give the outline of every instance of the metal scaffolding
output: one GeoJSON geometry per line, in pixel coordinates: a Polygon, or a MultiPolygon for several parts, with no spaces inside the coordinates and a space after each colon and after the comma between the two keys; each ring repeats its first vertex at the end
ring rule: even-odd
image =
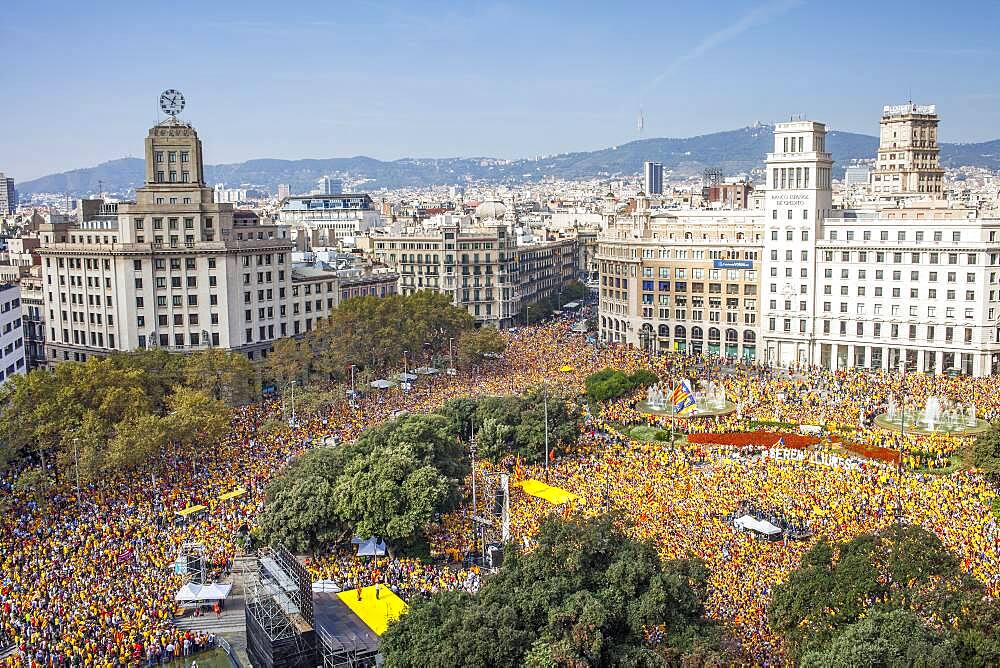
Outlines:
{"type": "Polygon", "coordinates": [[[318,648],[323,668],[367,668],[378,665],[378,650],[363,639],[355,637],[334,636],[321,627],[317,629],[318,648]]]}

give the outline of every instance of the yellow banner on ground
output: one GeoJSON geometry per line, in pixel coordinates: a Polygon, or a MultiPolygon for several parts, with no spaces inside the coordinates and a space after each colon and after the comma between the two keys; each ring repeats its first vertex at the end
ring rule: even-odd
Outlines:
{"type": "Polygon", "coordinates": [[[219,496],[219,500],[223,501],[239,497],[246,494],[247,490],[242,487],[231,491],[226,493],[219,496]]]}
{"type": "Polygon", "coordinates": [[[176,513],[182,517],[186,517],[197,512],[208,509],[205,505],[196,505],[194,506],[190,506],[176,513]]]}
{"type": "Polygon", "coordinates": [[[566,373],[574,371],[575,369],[576,368],[571,365],[565,365],[561,367],[560,366],[559,371],[562,372],[566,373]]]}
{"type": "Polygon", "coordinates": [[[386,586],[382,586],[376,600],[376,586],[363,587],[361,593],[361,600],[358,600],[357,589],[351,589],[337,593],[338,598],[346,605],[375,633],[380,636],[384,633],[388,626],[389,622],[397,619],[408,610],[408,605],[386,586]]]}
{"type": "Polygon", "coordinates": [[[554,505],[560,505],[570,501],[577,500],[579,496],[564,489],[548,485],[540,480],[531,480],[529,479],[515,484],[521,487],[524,492],[532,496],[545,500],[554,505]]]}

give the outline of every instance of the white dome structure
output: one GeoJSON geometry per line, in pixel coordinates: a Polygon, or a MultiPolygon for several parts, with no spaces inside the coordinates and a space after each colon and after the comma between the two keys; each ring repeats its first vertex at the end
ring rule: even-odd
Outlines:
{"type": "Polygon", "coordinates": [[[477,206],[475,213],[476,218],[481,221],[488,220],[502,220],[507,212],[507,207],[497,199],[488,199],[477,206]]]}

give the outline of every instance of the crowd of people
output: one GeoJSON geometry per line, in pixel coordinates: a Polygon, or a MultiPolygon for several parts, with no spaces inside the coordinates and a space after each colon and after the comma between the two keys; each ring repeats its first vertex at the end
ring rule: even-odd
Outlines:
{"type": "MultiPolygon", "coordinates": [[[[683,422],[682,430],[739,431],[761,423],[824,424],[831,435],[897,448],[912,458],[902,470],[873,461],[846,468],[788,462],[727,448],[639,441],[629,438],[619,427],[648,420],[628,397],[587,416],[578,446],[549,461],[548,481],[585,498],[571,512],[623,511],[636,537],[653,540],[665,558],[697,555],[712,569],[711,615],[725,624],[753,660],[780,662],[781,646],[764,622],[770,589],[795,567],[811,542],[767,543],[735,531],[727,518],[740,504],[779,509],[790,521],[836,540],[902,521],[920,523],[936,532],[962,559],[963,568],[1000,596],[1000,532],[988,508],[996,494],[979,475],[965,471],[939,476],[917,469],[949,458],[966,443],[961,436],[901,436],[879,429],[870,419],[893,396],[911,396],[916,403],[933,395],[974,402],[979,417],[992,422],[1000,416],[1000,390],[991,379],[906,376],[870,371],[779,370],[753,364],[671,355],[652,358],[618,345],[596,347],[571,330],[566,321],[509,332],[508,352],[480,372],[421,378],[411,390],[372,390],[352,403],[340,402],[329,414],[300,417],[294,428],[264,429],[282,414],[277,401],[239,409],[230,436],[222,442],[182,445],[136,471],[127,471],[85,484],[78,495],[70,481],[56,486],[42,498],[15,486],[17,465],[0,476],[5,511],[0,514],[0,651],[10,666],[127,666],[175,655],[189,638],[172,624],[178,611],[173,598],[182,581],[172,567],[183,543],[201,543],[213,568],[222,574],[230,567],[263,504],[267,483],[296,455],[319,444],[346,441],[404,411],[422,413],[456,397],[517,394],[543,383],[572,395],[581,393],[586,375],[607,366],[630,371],[650,366],[668,387],[683,376],[720,383],[739,410],[721,419],[683,422]],[[178,510],[204,504],[207,510],[179,519],[178,510]],[[246,494],[219,498],[242,487],[246,494]]],[[[404,558],[360,559],[339,546],[307,563],[313,577],[346,588],[382,583],[406,599],[456,587],[475,592],[483,575],[466,560],[479,549],[470,519],[476,510],[465,507],[430,529],[432,564],[404,558]]],[[[513,488],[511,502],[511,533],[517,543],[527,545],[546,513],[569,512],[513,488]]],[[[528,476],[545,476],[541,467],[527,468],[528,476]]]]}

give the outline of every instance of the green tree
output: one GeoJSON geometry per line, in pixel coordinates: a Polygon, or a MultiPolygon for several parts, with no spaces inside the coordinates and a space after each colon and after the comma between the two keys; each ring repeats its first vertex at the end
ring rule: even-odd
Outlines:
{"type": "Polygon", "coordinates": [[[308,372],[312,356],[312,352],[308,344],[292,338],[282,338],[275,342],[272,350],[263,363],[266,377],[275,380],[279,386],[283,387],[293,380],[301,380],[308,382],[308,372]]]}
{"type": "Polygon", "coordinates": [[[399,417],[381,425],[366,430],[357,440],[353,447],[355,452],[366,452],[382,449],[409,452],[420,465],[432,467],[450,482],[450,503],[439,510],[451,510],[459,500],[460,483],[471,471],[470,462],[466,460],[453,423],[445,416],[434,414],[410,414],[399,417]]]}
{"type": "Polygon", "coordinates": [[[933,632],[915,614],[902,610],[877,612],[850,626],[824,649],[811,652],[803,656],[801,668],[846,668],[856,666],[883,666],[887,668],[932,668],[961,665],[955,640],[933,632]]]}
{"type": "Polygon", "coordinates": [[[364,296],[345,300],[304,339],[312,352],[312,365],[315,370],[337,380],[345,379],[352,364],[359,370],[365,369],[379,372],[403,366],[404,353],[413,366],[418,366],[423,353],[445,353],[448,340],[472,328],[473,320],[467,310],[454,306],[447,295],[426,290],[407,295],[393,295],[385,297],[364,296]]]}
{"type": "Polygon", "coordinates": [[[257,372],[254,366],[245,356],[218,348],[209,348],[186,356],[184,366],[185,384],[191,388],[203,391],[214,399],[223,401],[230,406],[242,405],[253,400],[257,390],[256,384],[257,372]]]}
{"type": "Polygon", "coordinates": [[[494,327],[484,327],[463,332],[458,341],[458,365],[462,368],[469,368],[475,365],[482,365],[489,356],[498,355],[506,349],[506,341],[494,327]]]}
{"type": "MultiPolygon", "coordinates": [[[[845,543],[834,545],[821,541],[803,556],[801,566],[790,574],[786,582],[776,587],[768,611],[768,624],[788,641],[795,657],[813,654],[827,656],[842,635],[855,624],[875,614],[904,610],[915,614],[929,629],[932,620],[950,620],[949,630],[943,631],[961,654],[964,665],[986,665],[999,658],[997,644],[988,630],[999,613],[994,603],[987,600],[980,584],[960,573],[958,561],[943,545],[936,535],[918,526],[895,526],[879,535],[863,535],[845,543]]],[[[879,628],[863,628],[857,634],[874,634],[879,628]]]]}
{"type": "Polygon", "coordinates": [[[353,529],[356,535],[363,537],[378,536],[391,541],[408,541],[423,534],[436,515],[454,496],[454,482],[450,481],[431,465],[423,463],[407,448],[381,447],[371,451],[360,453],[348,462],[333,491],[333,499],[338,513],[353,529]]]}
{"type": "Polygon", "coordinates": [[[688,656],[694,650],[717,652],[718,630],[704,617],[708,572],[700,562],[684,561],[662,563],[652,545],[635,541],[623,535],[608,516],[567,522],[551,517],[542,522],[537,546],[523,555],[510,546],[501,570],[486,581],[478,595],[444,591],[412,606],[409,612],[391,625],[381,639],[387,666],[398,668],[421,666],[668,666],[671,658],[688,656]],[[655,627],[666,630],[663,643],[648,643],[644,631],[655,627]]]}
{"type": "Polygon", "coordinates": [[[622,396],[631,390],[633,386],[628,375],[621,371],[609,368],[605,368],[588,376],[585,380],[585,384],[587,396],[593,401],[608,401],[622,396]]]}
{"type": "Polygon", "coordinates": [[[326,546],[341,543],[350,537],[350,528],[339,513],[334,494],[338,479],[342,474],[348,453],[342,448],[318,447],[307,451],[298,457],[267,486],[265,505],[258,522],[258,533],[266,544],[282,544],[295,553],[309,552],[314,554],[326,546]]]}
{"type": "Polygon", "coordinates": [[[563,286],[561,290],[561,295],[563,304],[575,301],[579,301],[584,299],[589,295],[589,290],[584,283],[578,280],[574,280],[563,286]]]}
{"type": "Polygon", "coordinates": [[[980,470],[995,483],[1000,482],[1000,425],[994,425],[987,431],[979,435],[966,453],[965,457],[968,464],[980,470]]]}
{"type": "Polygon", "coordinates": [[[222,438],[230,430],[231,412],[221,400],[214,398],[203,390],[184,387],[175,388],[168,401],[170,411],[166,419],[167,427],[174,441],[189,442],[214,443],[222,438]]]}
{"type": "Polygon", "coordinates": [[[632,389],[643,387],[647,387],[656,384],[659,380],[655,373],[647,369],[638,369],[629,376],[629,383],[632,389]]]}

